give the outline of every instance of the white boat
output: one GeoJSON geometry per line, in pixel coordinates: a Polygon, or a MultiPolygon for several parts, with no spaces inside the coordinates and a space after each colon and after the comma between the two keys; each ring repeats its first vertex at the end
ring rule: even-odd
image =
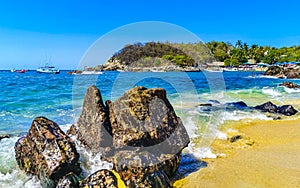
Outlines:
{"type": "Polygon", "coordinates": [[[54,74],[59,74],[60,72],[60,70],[55,68],[54,66],[43,66],[45,67],[41,67],[37,69],[37,73],[54,74]]]}

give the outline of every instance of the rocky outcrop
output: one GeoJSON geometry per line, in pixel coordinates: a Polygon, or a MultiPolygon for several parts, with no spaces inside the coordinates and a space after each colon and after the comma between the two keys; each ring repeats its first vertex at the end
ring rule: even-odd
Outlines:
{"type": "Polygon", "coordinates": [[[56,188],[79,188],[79,183],[80,179],[77,175],[72,172],[62,177],[58,182],[56,188]]]}
{"type": "Polygon", "coordinates": [[[114,102],[106,101],[106,107],[102,101],[100,91],[94,86],[90,86],[85,97],[82,113],[78,121],[69,132],[77,133],[79,140],[88,148],[95,152],[97,151],[101,153],[103,159],[108,161],[113,162],[115,171],[119,173],[121,178],[129,187],[134,186],[143,187],[147,186],[158,187],[170,187],[169,179],[173,176],[179,166],[182,150],[189,142],[189,137],[179,117],[177,117],[174,110],[166,96],[166,91],[162,89],[147,89],[143,87],[136,87],[126,92],[118,99],[114,102]]]}
{"type": "Polygon", "coordinates": [[[108,111],[104,104],[103,105],[102,97],[100,92],[96,86],[92,86],[88,88],[85,96],[83,105],[82,112],[75,126],[73,126],[71,130],[76,129],[71,132],[76,133],[77,131],[77,138],[94,153],[99,153],[97,152],[105,153],[109,148],[112,144],[111,128],[108,115],[108,111]]]}
{"type": "Polygon", "coordinates": [[[281,84],[279,84],[279,86],[283,86],[291,89],[296,89],[300,88],[300,86],[294,83],[290,82],[284,82],[281,84]]]}
{"type": "Polygon", "coordinates": [[[288,116],[294,115],[298,112],[293,106],[289,105],[278,106],[270,102],[266,102],[268,103],[265,103],[261,105],[255,106],[254,108],[261,111],[265,112],[276,113],[282,114],[288,116]]]}
{"type": "Polygon", "coordinates": [[[117,179],[116,177],[111,171],[107,170],[99,170],[86,178],[79,183],[79,187],[81,187],[86,188],[84,187],[93,188],[117,188],[118,184],[117,183],[117,179]]]}
{"type": "Polygon", "coordinates": [[[28,174],[37,175],[42,182],[45,187],[53,187],[57,182],[61,178],[66,174],[72,172],[78,175],[81,171],[78,161],[79,155],[76,150],[75,145],[71,138],[64,134],[62,130],[58,126],[56,123],[44,117],[37,117],[32,123],[30,130],[26,137],[19,139],[15,146],[16,159],[18,164],[19,168],[23,170],[28,174]]]}
{"type": "Polygon", "coordinates": [[[280,78],[296,79],[300,78],[300,70],[298,67],[297,69],[293,68],[284,68],[276,66],[272,66],[270,67],[269,67],[265,73],[265,75],[270,76],[274,76],[280,78]]]}

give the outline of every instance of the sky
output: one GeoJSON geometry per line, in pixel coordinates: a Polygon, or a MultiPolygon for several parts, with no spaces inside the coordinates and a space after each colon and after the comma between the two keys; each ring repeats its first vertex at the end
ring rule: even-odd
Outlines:
{"type": "Polygon", "coordinates": [[[124,43],[134,43],[136,39],[151,40],[155,34],[158,40],[176,40],[180,42],[188,37],[179,37],[193,34],[198,39],[204,42],[208,42],[213,40],[229,42],[233,44],[238,40],[251,44],[268,45],[278,47],[300,45],[300,3],[296,0],[275,1],[265,0],[238,1],[230,0],[184,0],[167,0],[137,1],[130,0],[124,1],[106,1],[96,0],[92,1],[62,0],[41,1],[37,0],[2,0],[0,4],[0,69],[22,68],[35,69],[45,64],[45,60],[51,58],[51,63],[61,69],[76,69],[88,61],[87,54],[94,50],[100,57],[99,64],[104,62],[114,51],[121,48],[124,43]],[[150,25],[142,25],[135,27],[135,23],[143,23],[153,21],[166,24],[150,25]],[[167,25],[178,29],[168,31],[158,25],[167,25]],[[102,44],[97,48],[93,48],[97,42],[102,44]],[[149,37],[150,32],[153,36],[149,37]]]}

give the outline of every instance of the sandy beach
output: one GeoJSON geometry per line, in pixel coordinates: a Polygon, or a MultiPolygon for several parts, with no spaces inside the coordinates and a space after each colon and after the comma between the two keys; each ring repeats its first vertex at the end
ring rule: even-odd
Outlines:
{"type": "Polygon", "coordinates": [[[202,159],[208,163],[209,166],[187,176],[186,178],[176,181],[174,187],[300,187],[300,120],[278,120],[276,121],[257,121],[249,123],[244,123],[240,122],[236,123],[228,134],[228,138],[240,135],[239,139],[231,140],[217,140],[212,144],[212,148],[215,153],[223,153],[227,157],[219,157],[215,159],[202,159]]]}

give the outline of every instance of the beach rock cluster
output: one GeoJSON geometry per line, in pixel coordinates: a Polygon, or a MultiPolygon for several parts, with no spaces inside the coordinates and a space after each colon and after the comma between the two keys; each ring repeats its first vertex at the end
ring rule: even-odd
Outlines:
{"type": "Polygon", "coordinates": [[[295,69],[297,68],[285,68],[277,66],[272,66],[270,67],[269,67],[265,73],[265,75],[270,76],[274,76],[278,78],[285,78],[292,79],[296,79],[300,78],[300,70],[299,68],[295,69]]]}
{"type": "Polygon", "coordinates": [[[222,104],[220,102],[216,101],[211,101],[211,103],[199,104],[199,106],[203,111],[207,111],[207,112],[211,111],[224,110],[234,111],[235,110],[244,110],[249,111],[258,110],[262,112],[266,112],[270,113],[283,115],[287,116],[291,116],[296,114],[298,111],[291,105],[286,105],[278,106],[269,101],[270,102],[263,103],[263,104],[252,107],[253,106],[249,106],[244,102],[243,101],[233,102],[222,104]]]}
{"type": "Polygon", "coordinates": [[[68,135],[76,135],[76,138],[89,150],[95,154],[101,153],[102,159],[112,163],[114,171],[118,173],[120,177],[127,187],[171,187],[170,179],[173,177],[180,164],[182,149],[188,145],[189,141],[188,135],[179,117],[177,117],[174,110],[166,96],[166,91],[162,89],[147,89],[143,87],[136,87],[124,93],[120,98],[113,102],[107,100],[104,105],[100,91],[94,85],[88,88],[84,101],[82,112],[76,124],[75,123],[65,135],[56,123],[44,117],[39,117],[34,120],[27,136],[20,139],[15,145],[16,159],[20,168],[29,174],[36,175],[43,183],[43,187],[117,187],[117,180],[112,171],[106,170],[101,170],[96,172],[83,180],[79,160],[79,155],[76,150],[74,143],[68,135]]]}
{"type": "Polygon", "coordinates": [[[282,86],[292,89],[299,89],[300,87],[300,86],[292,82],[284,82],[278,86],[282,86]]]}
{"type": "Polygon", "coordinates": [[[256,106],[253,108],[260,110],[264,112],[275,113],[283,114],[284,115],[289,116],[294,115],[298,112],[294,107],[290,105],[286,105],[278,106],[274,104],[271,102],[266,102],[266,103],[256,106]]]}

